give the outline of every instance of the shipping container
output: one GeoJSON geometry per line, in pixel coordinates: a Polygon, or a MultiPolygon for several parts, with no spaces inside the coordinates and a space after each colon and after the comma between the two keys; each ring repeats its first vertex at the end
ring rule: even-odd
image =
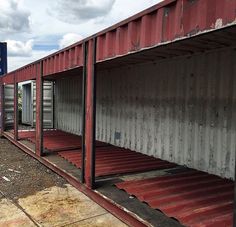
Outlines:
{"type": "Polygon", "coordinates": [[[132,17],[64,49],[6,75],[2,80],[4,87],[4,124],[14,123],[14,136],[7,131],[2,134],[25,151],[64,177],[71,183],[131,226],[233,226],[234,210],[236,131],[236,68],[235,64],[236,54],[236,0],[229,1],[225,0],[208,1],[200,0],[166,0],[132,17]],[[33,81],[23,85],[23,122],[35,125],[35,130],[27,131],[17,131],[16,118],[12,117],[17,111],[12,83],[19,83],[29,78],[33,81]],[[52,130],[45,130],[46,122],[52,130]],[[25,140],[31,144],[28,148],[25,140]],[[46,85],[44,81],[52,81],[46,85]]]}

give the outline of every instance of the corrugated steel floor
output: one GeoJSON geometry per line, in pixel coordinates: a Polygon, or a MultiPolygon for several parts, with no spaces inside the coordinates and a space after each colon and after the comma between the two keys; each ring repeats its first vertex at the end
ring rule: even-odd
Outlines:
{"type": "MultiPolygon", "coordinates": [[[[35,138],[35,132],[36,134],[35,130],[20,130],[19,132],[18,130],[18,135],[19,139],[24,139],[35,138]]],[[[66,133],[60,130],[44,130],[44,136],[56,136],[65,135],[66,133]]],[[[11,132],[14,133],[14,131],[11,132]]]]}
{"type": "MultiPolygon", "coordinates": [[[[106,176],[110,175],[137,172],[147,171],[157,169],[162,169],[171,168],[177,165],[152,157],[133,151],[113,146],[109,146],[105,147],[96,147],[96,176],[106,176]]],[[[71,151],[63,151],[58,153],[59,155],[67,160],[79,168],[81,168],[81,150],[75,150],[71,151]]]]}
{"type": "Polygon", "coordinates": [[[193,170],[187,171],[189,172],[175,174],[167,176],[157,177],[149,179],[129,181],[118,183],[115,185],[120,189],[125,190],[127,193],[136,197],[141,201],[146,203],[153,208],[161,211],[168,216],[176,219],[183,224],[187,226],[200,227],[214,227],[233,226],[233,209],[234,189],[234,185],[232,181],[202,172],[193,170]]]}
{"type": "MultiPolygon", "coordinates": [[[[48,151],[52,151],[54,152],[66,150],[80,149],[82,145],[81,140],[81,136],[79,136],[61,131],[59,130],[45,130],[44,133],[43,143],[44,149],[47,149],[48,151]]],[[[20,131],[19,134],[19,139],[26,139],[34,143],[35,143],[35,131],[20,131]]],[[[108,144],[101,142],[97,141],[97,146],[108,146],[108,144]]]]}

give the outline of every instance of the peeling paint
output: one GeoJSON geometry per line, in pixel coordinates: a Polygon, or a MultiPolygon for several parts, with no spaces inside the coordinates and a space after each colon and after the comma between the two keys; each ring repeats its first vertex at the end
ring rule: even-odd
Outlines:
{"type": "Polygon", "coordinates": [[[223,20],[220,18],[218,18],[215,23],[215,24],[214,28],[217,29],[221,28],[223,25],[223,20]]]}

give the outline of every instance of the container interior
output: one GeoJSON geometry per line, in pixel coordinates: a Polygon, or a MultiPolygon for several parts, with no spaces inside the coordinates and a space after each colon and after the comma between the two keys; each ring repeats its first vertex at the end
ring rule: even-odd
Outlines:
{"type": "Polygon", "coordinates": [[[201,54],[197,54],[143,64],[110,69],[98,72],[97,79],[97,110],[96,133],[97,139],[117,146],[131,149],[155,157],[228,178],[234,178],[236,137],[235,138],[236,126],[236,82],[235,78],[236,68],[234,62],[236,51],[232,47],[201,54]]]}

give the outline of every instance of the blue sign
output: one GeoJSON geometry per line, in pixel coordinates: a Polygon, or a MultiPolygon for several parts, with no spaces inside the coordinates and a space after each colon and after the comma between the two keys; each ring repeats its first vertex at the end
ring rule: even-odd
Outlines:
{"type": "Polygon", "coordinates": [[[0,76],[6,74],[7,72],[7,43],[1,43],[0,41],[0,76]]]}

